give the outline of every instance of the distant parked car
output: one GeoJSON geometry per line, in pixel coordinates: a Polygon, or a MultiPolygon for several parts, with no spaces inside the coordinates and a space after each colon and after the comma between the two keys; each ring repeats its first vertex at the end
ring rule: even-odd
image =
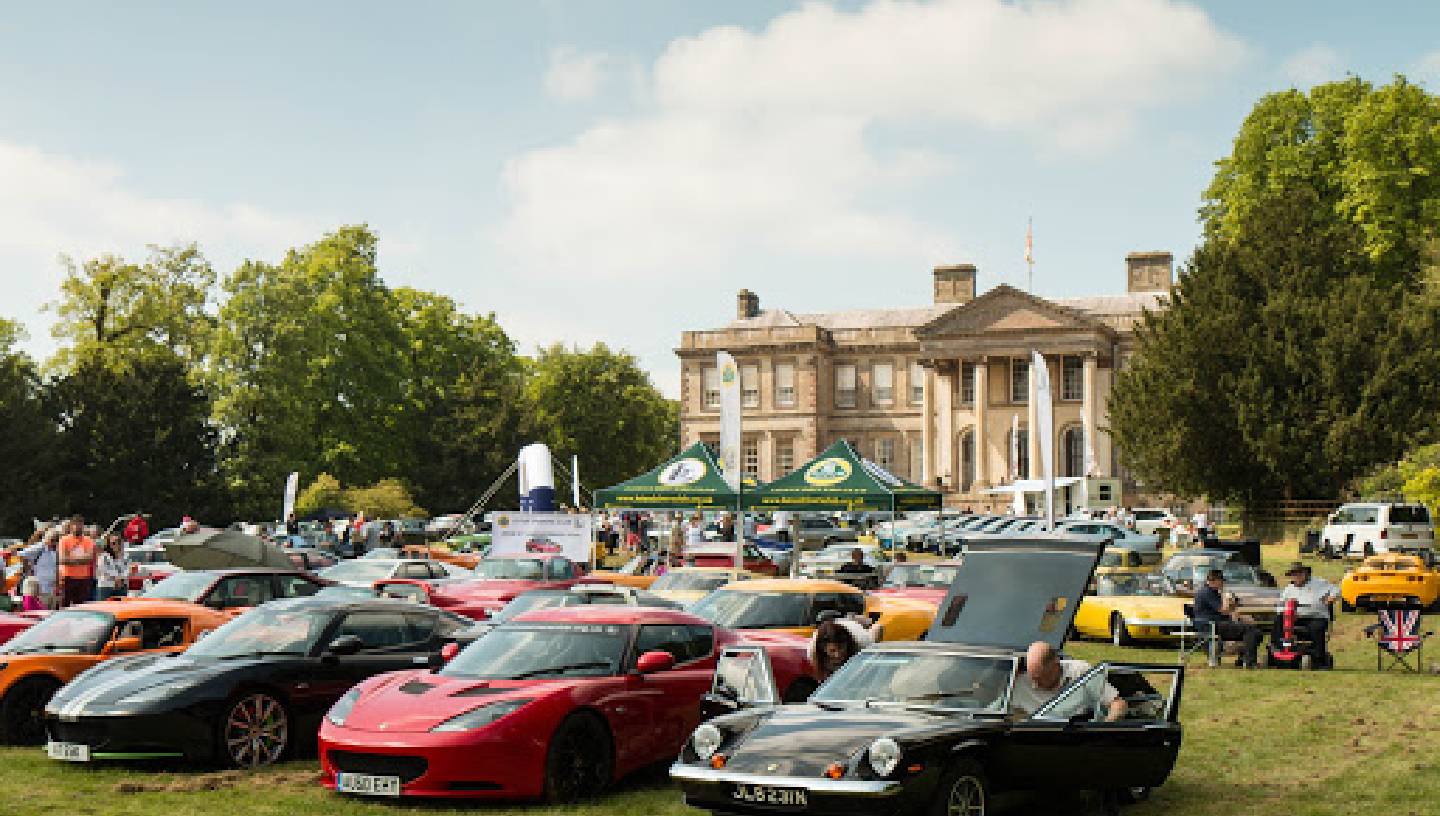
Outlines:
{"type": "Polygon", "coordinates": [[[1155,535],[1142,534],[1118,525],[1105,522],[1080,520],[1082,521],[1067,521],[1057,526],[1058,531],[1086,535],[1103,535],[1111,538],[1113,544],[1139,553],[1146,563],[1158,563],[1160,559],[1159,537],[1155,535]]]}
{"type": "Polygon", "coordinates": [[[1434,526],[1427,507],[1418,503],[1358,502],[1344,504],[1331,514],[1321,532],[1319,550],[1321,555],[1330,558],[1344,557],[1361,558],[1380,553],[1434,551],[1434,526]]]}
{"type": "Polygon", "coordinates": [[[1143,535],[1158,535],[1159,530],[1167,529],[1178,521],[1169,510],[1164,508],[1135,508],[1132,512],[1135,531],[1143,535]]]}

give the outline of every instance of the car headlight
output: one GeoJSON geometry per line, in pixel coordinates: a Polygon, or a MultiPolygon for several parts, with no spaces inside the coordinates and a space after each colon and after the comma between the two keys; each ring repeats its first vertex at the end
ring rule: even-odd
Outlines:
{"type": "Polygon", "coordinates": [[[530,699],[517,699],[488,704],[452,718],[432,728],[431,732],[455,732],[473,730],[487,726],[530,702],[530,699]]]}
{"type": "Polygon", "coordinates": [[[723,736],[717,727],[709,723],[703,723],[692,734],[691,741],[692,747],[700,760],[707,761],[717,752],[723,741],[723,736]]]}
{"type": "Polygon", "coordinates": [[[901,750],[899,746],[894,740],[887,737],[883,737],[871,743],[867,752],[867,758],[872,771],[879,776],[888,777],[897,768],[901,758],[901,750]]]}
{"type": "Polygon", "coordinates": [[[334,725],[343,726],[360,695],[360,690],[358,686],[349,690],[335,702],[326,714],[326,719],[334,725]]]}

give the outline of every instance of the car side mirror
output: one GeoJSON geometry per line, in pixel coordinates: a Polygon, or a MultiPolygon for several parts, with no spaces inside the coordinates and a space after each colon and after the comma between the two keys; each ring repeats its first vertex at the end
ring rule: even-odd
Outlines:
{"type": "Polygon", "coordinates": [[[454,642],[446,642],[438,652],[434,652],[430,654],[427,660],[429,668],[433,671],[437,671],[454,658],[459,653],[460,649],[459,645],[454,642]]]}
{"type": "Polygon", "coordinates": [[[656,650],[647,652],[641,655],[637,661],[636,668],[638,673],[643,675],[666,671],[674,667],[675,663],[674,655],[665,651],[656,650]]]}
{"type": "Polygon", "coordinates": [[[142,647],[141,637],[118,637],[112,641],[110,653],[115,654],[126,653],[140,651],[142,647]]]}
{"type": "Polygon", "coordinates": [[[326,653],[337,656],[347,656],[357,654],[363,647],[363,642],[357,635],[348,634],[335,638],[327,648],[326,653]]]}

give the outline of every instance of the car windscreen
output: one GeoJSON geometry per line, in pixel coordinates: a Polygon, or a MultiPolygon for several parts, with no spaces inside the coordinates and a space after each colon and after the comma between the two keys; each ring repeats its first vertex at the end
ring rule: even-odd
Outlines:
{"type": "Polygon", "coordinates": [[[814,621],[810,619],[810,597],[807,593],[791,592],[740,591],[719,589],[701,599],[690,609],[692,613],[722,626],[733,628],[780,628],[803,627],[812,625],[814,621]]]}
{"type": "Polygon", "coordinates": [[[377,560],[373,561],[359,559],[342,562],[322,570],[319,574],[329,580],[354,583],[370,583],[391,577],[395,567],[393,562],[377,560]]]}
{"type": "Polygon", "coordinates": [[[558,624],[511,622],[494,629],[458,654],[439,673],[446,676],[483,679],[503,679],[516,680],[547,677],[613,676],[621,670],[630,627],[610,624],[558,624]]]}
{"type": "Polygon", "coordinates": [[[178,572],[158,582],[143,593],[143,597],[179,600],[195,603],[214,581],[214,575],[201,572],[178,572]]]}
{"type": "Polygon", "coordinates": [[[62,610],[54,613],[18,635],[0,647],[0,653],[7,654],[46,653],[82,654],[97,654],[109,638],[115,624],[115,618],[110,614],[89,610],[62,610]]]}
{"type": "Polygon", "coordinates": [[[587,600],[576,593],[566,592],[553,592],[548,591],[523,593],[512,600],[495,616],[499,621],[507,620],[525,612],[543,609],[586,604],[587,600]]]}
{"type": "Polygon", "coordinates": [[[1428,524],[1430,520],[1428,510],[1422,506],[1394,505],[1390,508],[1389,521],[1394,524],[1428,524]]]}
{"type": "Polygon", "coordinates": [[[1135,520],[1151,520],[1160,519],[1164,517],[1166,511],[1160,510],[1142,510],[1134,510],[1132,514],[1135,520]]]}
{"type": "Polygon", "coordinates": [[[500,558],[481,562],[474,571],[477,578],[497,579],[540,580],[544,578],[544,562],[540,559],[500,558]]]}
{"type": "Polygon", "coordinates": [[[328,625],[333,615],[330,610],[297,610],[261,606],[254,609],[216,629],[188,649],[186,655],[221,658],[281,654],[308,655],[328,625]]]}
{"type": "Polygon", "coordinates": [[[166,554],[163,550],[155,549],[149,550],[131,550],[126,552],[126,557],[132,564],[161,564],[168,563],[166,554]]]}
{"type": "Polygon", "coordinates": [[[732,579],[731,573],[716,572],[693,572],[671,571],[657,579],[650,587],[651,591],[703,591],[707,592],[729,583],[732,579]]]}
{"type": "Polygon", "coordinates": [[[875,650],[862,652],[849,660],[810,697],[811,703],[899,703],[958,709],[1004,712],[1015,663],[1014,658],[937,653],[875,650]]]}
{"type": "Polygon", "coordinates": [[[1102,597],[1120,597],[1135,596],[1158,597],[1170,594],[1167,583],[1162,576],[1152,574],[1150,575],[1126,575],[1100,576],[1096,582],[1096,595],[1102,597]]]}
{"type": "Polygon", "coordinates": [[[948,588],[953,582],[958,566],[944,566],[938,567],[928,564],[901,564],[893,567],[884,584],[887,588],[948,588]]]}

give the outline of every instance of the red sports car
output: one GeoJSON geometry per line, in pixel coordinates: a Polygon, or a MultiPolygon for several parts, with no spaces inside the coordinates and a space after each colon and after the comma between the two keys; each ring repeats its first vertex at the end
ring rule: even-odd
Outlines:
{"type": "Polygon", "coordinates": [[[634,770],[674,758],[700,719],[700,699],[710,689],[719,649],[737,642],[762,643],[769,652],[777,685],[791,698],[807,696],[815,686],[809,675],[806,638],[778,633],[739,634],[682,611],[635,607],[581,606],[527,612],[487,633],[438,670],[399,671],[362,682],[337,701],[320,726],[319,743],[324,785],[342,792],[371,795],[572,801],[594,794],[634,770]]]}
{"type": "Polygon", "coordinates": [[[475,580],[424,581],[420,580],[391,579],[375,583],[376,589],[388,595],[400,595],[478,620],[486,620],[519,595],[533,589],[563,589],[588,581],[584,576],[584,567],[561,555],[533,553],[489,556],[474,569],[475,580]]]}
{"type": "Polygon", "coordinates": [[[49,612],[39,613],[34,612],[14,613],[8,613],[0,612],[0,644],[7,642],[17,635],[33,626],[49,612]]]}

